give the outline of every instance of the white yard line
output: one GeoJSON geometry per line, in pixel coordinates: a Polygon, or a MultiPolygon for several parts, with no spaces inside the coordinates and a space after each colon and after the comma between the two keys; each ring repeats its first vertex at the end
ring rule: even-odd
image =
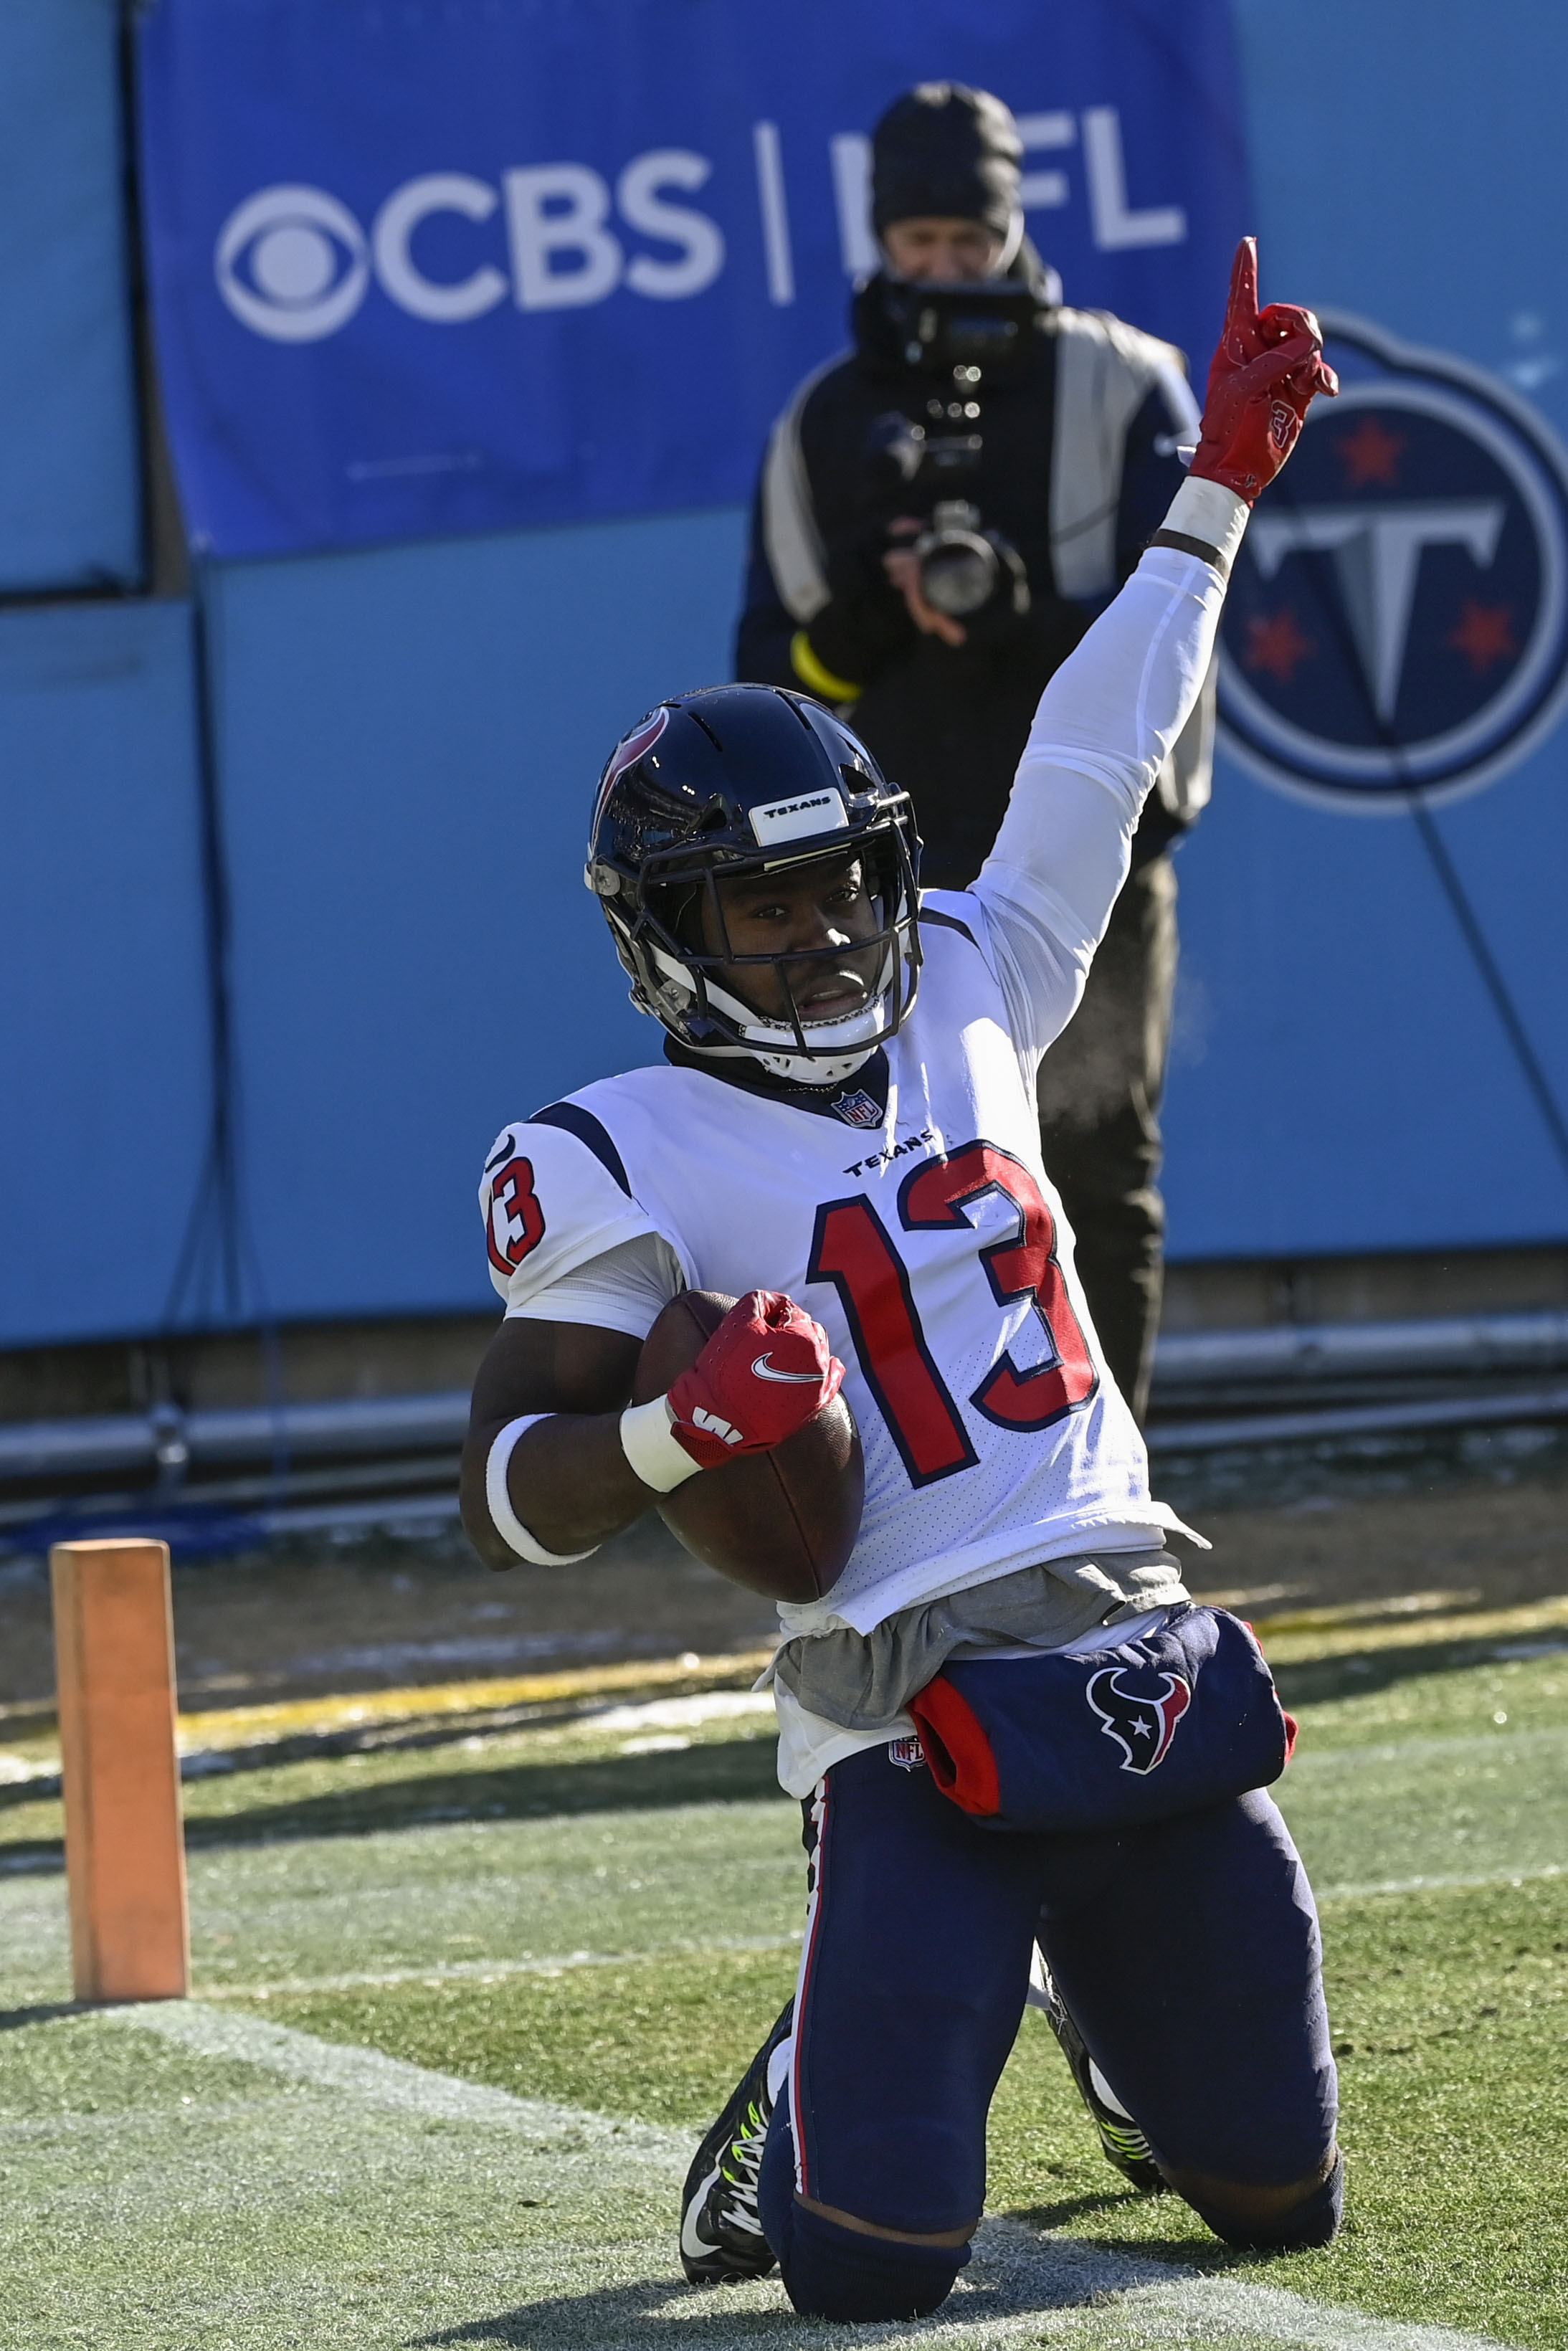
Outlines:
{"type": "MultiPolygon", "coordinates": [[[[994,2286],[1018,2305],[1017,2314],[984,2328],[986,2343],[1050,2343],[1041,2327],[1041,2313],[1113,2301],[1116,2318],[1137,2330],[1121,2341],[1179,2343],[1220,2351],[1228,2342],[1301,2346],[1301,2351],[1501,2351],[1490,2339],[1448,2328],[1394,2322],[1343,2305],[1319,2304],[1282,2290],[1223,2276],[1193,2276],[1137,2254],[1104,2252],[1061,2234],[1040,2236],[1017,2222],[991,2219],[983,2224],[969,2276],[977,2287],[994,2286]]],[[[960,2298],[956,2298],[930,2326],[961,2339],[967,2334],[960,2298]]]]}
{"type": "Polygon", "coordinates": [[[775,1937],[708,1938],[699,1944],[674,1944],[616,1953],[580,1950],[563,1954],[501,1959],[432,1963],[428,1965],[311,1977],[289,1977],[250,1985],[204,1983],[201,1988],[202,2000],[249,1999],[453,1980],[486,1980],[518,1976],[554,1976],[575,1969],[638,1964],[712,1954],[768,1953],[794,1949],[802,1940],[801,1929],[775,1937]]]}
{"type": "MultiPolygon", "coordinates": [[[[482,1981],[521,1976],[552,1976],[578,1969],[635,1964],[707,1954],[763,1953],[789,1950],[801,1942],[800,1929],[779,1937],[728,1938],[610,1953],[584,1949],[554,1955],[451,1962],[317,1976],[279,1978],[254,1984],[205,1983],[200,1988],[203,2000],[240,2000],[460,1980],[482,1981]]],[[[1568,1864],[1547,1864],[1526,1868],[1472,1874],[1416,1876],[1406,1878],[1318,1885],[1312,1889],[1319,1903],[1394,1896],[1424,1891],[1477,1890],[1548,1881],[1568,1874],[1568,1864]]]]}
{"type": "Polygon", "coordinates": [[[1532,1867],[1471,1875],[1437,1875],[1370,1882],[1347,1883],[1313,1886],[1318,1902],[1395,1895],[1430,1890],[1463,1890],[1520,1886],[1563,1876],[1568,1865],[1550,1864],[1532,1867]]]}
{"type": "Polygon", "coordinates": [[[203,2056],[250,2063],[283,2076],[354,2097],[372,2106],[435,2118],[487,2124],[522,2131],[539,2140],[613,2140],[622,2149],[634,2149],[651,2163],[683,2167],[690,2158],[693,2142],[688,2135],[513,2095],[494,2087],[465,2082],[358,2045],[333,2043],[269,2022],[187,2001],[148,2002],[99,2011],[105,2022],[145,2030],[203,2056]]]}
{"type": "MultiPolygon", "coordinates": [[[[971,2267],[955,2297],[929,2323],[857,2328],[857,2339],[877,2344],[1041,2345],[1070,2335],[1089,2308],[1113,2303],[1116,2318],[1135,2329],[1129,2342],[1301,2346],[1301,2351],[1500,2351],[1490,2340],[1447,2327],[1406,2325],[1229,2277],[1190,2276],[1134,2252],[1111,2253],[1063,2234],[1040,2236],[1019,2222],[990,2220],[982,2228],[971,2267]],[[985,2307],[969,2314],[965,2306],[972,2292],[985,2296],[985,2307]]],[[[289,2028],[191,2001],[99,2011],[103,2022],[149,2032],[200,2055],[249,2064],[385,2111],[507,2128],[564,2149],[599,2142],[673,2175],[683,2170],[692,2150],[692,2135],[537,2101],[466,2082],[361,2047],[330,2043],[289,2028]]],[[[756,2313],[736,2306],[736,2325],[704,2303],[706,2351],[747,2351],[759,2340],[756,2313]]],[[[815,2338],[822,2330],[801,2325],[801,2337],[815,2338]]]]}

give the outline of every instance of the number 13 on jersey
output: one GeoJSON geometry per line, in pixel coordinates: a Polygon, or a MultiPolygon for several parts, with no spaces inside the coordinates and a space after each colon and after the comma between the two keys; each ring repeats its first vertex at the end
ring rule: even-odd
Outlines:
{"type": "MultiPolygon", "coordinates": [[[[998,1146],[977,1140],[912,1171],[899,1189],[897,1206],[902,1228],[908,1232],[958,1228],[972,1221],[966,1212],[988,1196],[1002,1196],[1018,1212],[1013,1233],[979,1249],[977,1258],[998,1305],[1026,1298],[1034,1303],[1055,1359],[1020,1373],[1006,1352],[968,1399],[975,1408],[1002,1429],[1038,1433],[1091,1399],[1099,1378],[1056,1257],[1057,1235],[1050,1207],[1027,1166],[998,1146]]],[[[863,1194],[822,1205],[817,1216],[807,1281],[832,1281],[842,1305],[861,1366],[915,1487],[928,1484],[973,1466],[978,1458],[927,1343],[905,1265],[885,1227],[863,1194]]]]}

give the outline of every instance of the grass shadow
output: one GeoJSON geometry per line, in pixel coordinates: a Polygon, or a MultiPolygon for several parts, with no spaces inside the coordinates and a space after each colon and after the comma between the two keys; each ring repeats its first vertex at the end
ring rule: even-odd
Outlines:
{"type": "Polygon", "coordinates": [[[1268,2262],[1270,2253],[1238,2250],[1214,2239],[1166,2236],[1123,2238],[1071,2226],[1091,2213],[1120,2209],[1147,2200],[1137,2194],[1118,2195],[1111,2192],[1064,2199],[1051,2204],[1009,2209],[1005,2217],[1045,2236],[1071,2229],[1075,2244],[1113,2260],[1160,2262],[1206,2274],[1219,2275],[1268,2262]]]}
{"type": "Polygon", "coordinates": [[[36,1780],[0,1782],[0,1812],[27,1804],[58,1800],[61,1791],[59,1775],[54,1774],[36,1780]]]}
{"type": "MultiPolygon", "coordinates": [[[[498,1769],[426,1771],[362,1788],[334,1790],[290,1802],[248,1806],[238,1801],[232,1810],[187,1815],[186,1843],[193,1851],[277,1839],[349,1835],[469,1820],[528,1820],[721,1802],[788,1802],[779,1788],[771,1738],[706,1743],[674,1752],[595,1758],[571,1763],[520,1763],[498,1769]]],[[[241,1783],[226,1783],[224,1793],[243,1794],[241,1783]]]]}
{"type": "Polygon", "coordinates": [[[8,2010],[0,2010],[0,2032],[18,2030],[66,2017],[72,2017],[90,2012],[89,2004],[72,2001],[67,2001],[42,2003],[8,2010]]]}
{"type": "Polygon", "coordinates": [[[63,1838],[18,1840],[0,1846],[0,1883],[12,1876],[62,1876],[65,1867],[63,1838]]]}
{"type": "MultiPolygon", "coordinates": [[[[727,1802],[789,1802],[778,1786],[774,1740],[767,1737],[695,1744],[688,1750],[632,1756],[612,1755],[567,1763],[522,1762],[499,1768],[412,1770],[405,1775],[366,1786],[347,1785],[283,1802],[246,1802],[248,1776],[200,1782],[200,1797],[186,1796],[185,1844],[191,1853],[284,1840],[347,1836],[471,1821],[527,1820],[727,1802]]],[[[0,1874],[52,1874],[63,1866],[63,1842],[38,1838],[0,1846],[0,1874]]]]}
{"type": "MultiPolygon", "coordinates": [[[[1363,1698],[1385,1693],[1407,1680],[1427,1676],[1461,1672],[1492,1661],[1499,1645],[1499,1635],[1471,1640],[1456,1639],[1352,1652],[1346,1655],[1292,1662],[1270,1661],[1281,1698],[1287,1706],[1318,1704],[1349,1697],[1363,1698]]],[[[1266,1656],[1268,1647],[1267,1623],[1260,1628],[1266,1656]]]]}
{"type": "Polygon", "coordinates": [[[407,2351],[456,2351],[456,2346],[527,2346],[527,2351],[581,2351],[586,2344],[604,2351],[615,2345],[646,2343],[648,2321],[661,2319],[660,2346],[695,2347],[713,2341],[713,2321],[720,2320],[725,2344],[777,2335],[782,2328],[799,2329],[803,2324],[789,2310],[737,2311],[730,2296],[694,2288],[681,2281],[643,2279],[624,2285],[553,2296],[407,2341],[407,2351]],[[680,2313],[670,2306],[685,2301],[692,2304],[692,2325],[683,2325],[680,2313]]]}
{"type": "Polygon", "coordinates": [[[1087,2240],[1054,2245],[1048,2236],[1024,2247],[983,2236],[977,2272],[968,2272],[955,2298],[925,2322],[891,2319],[862,2324],[851,2335],[842,2323],[802,2316],[789,2306],[775,2276],[771,2308],[737,2304],[733,2290],[694,2289],[676,2279],[645,2279],[575,2294],[560,2294],[409,2341],[405,2351],[456,2351],[456,2346],[517,2346],[517,2351],[613,2351],[650,2341],[648,2321],[659,2322],[658,2343],[672,2351],[706,2351],[712,2346],[783,2346],[809,2342],[838,2345],[894,2334],[901,2338],[918,2326],[941,2331],[957,2320],[967,2330],[1030,2313],[1082,2309],[1103,2301],[1108,2289],[1141,2281],[1134,2273],[1141,2247],[1112,2244],[1113,2268],[1084,2261],[1087,2240]]]}
{"type": "Polygon", "coordinates": [[[1109,2190],[1064,2199],[1052,2203],[1026,2208],[1009,2208],[1006,2217],[1045,2235],[1066,2229],[1087,2215],[1118,2210],[1145,2200],[1139,2191],[1130,2189],[1121,2191],[1109,2190]]]}

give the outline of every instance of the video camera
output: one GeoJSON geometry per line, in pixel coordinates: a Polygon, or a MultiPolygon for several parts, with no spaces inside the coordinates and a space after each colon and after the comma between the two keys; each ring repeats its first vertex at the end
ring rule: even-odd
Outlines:
{"type": "Polygon", "coordinates": [[[980,507],[960,493],[977,475],[984,449],[981,434],[932,434],[900,413],[891,412],[873,423],[868,445],[884,500],[903,511],[926,509],[927,528],[913,543],[922,595],[937,611],[966,622],[994,604],[1021,616],[1030,609],[1030,590],[1022,559],[1002,534],[985,528],[980,507]]]}
{"type": "MultiPolygon", "coordinates": [[[[868,494],[883,511],[926,516],[926,528],[914,543],[922,593],[934,609],[959,621],[1027,614],[1030,601],[1027,573],[1019,554],[999,532],[986,527],[980,508],[967,493],[979,474],[984,444],[981,432],[930,432],[897,410],[875,419],[867,439],[868,494]]],[[[861,290],[855,319],[862,349],[886,371],[917,376],[946,387],[947,399],[927,402],[953,418],[978,421],[981,391],[1015,380],[1027,369],[1033,350],[1033,334],[1043,307],[1036,290],[1015,282],[955,286],[910,283],[880,276],[861,290]]]]}

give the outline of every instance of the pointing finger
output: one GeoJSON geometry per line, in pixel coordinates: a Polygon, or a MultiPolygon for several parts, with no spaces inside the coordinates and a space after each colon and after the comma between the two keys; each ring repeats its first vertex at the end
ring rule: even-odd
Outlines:
{"type": "Polygon", "coordinates": [[[1233,264],[1225,326],[1227,334],[1238,330],[1244,332],[1256,325],[1258,315],[1258,257],[1256,238],[1250,235],[1242,238],[1239,244],[1233,264]]]}

